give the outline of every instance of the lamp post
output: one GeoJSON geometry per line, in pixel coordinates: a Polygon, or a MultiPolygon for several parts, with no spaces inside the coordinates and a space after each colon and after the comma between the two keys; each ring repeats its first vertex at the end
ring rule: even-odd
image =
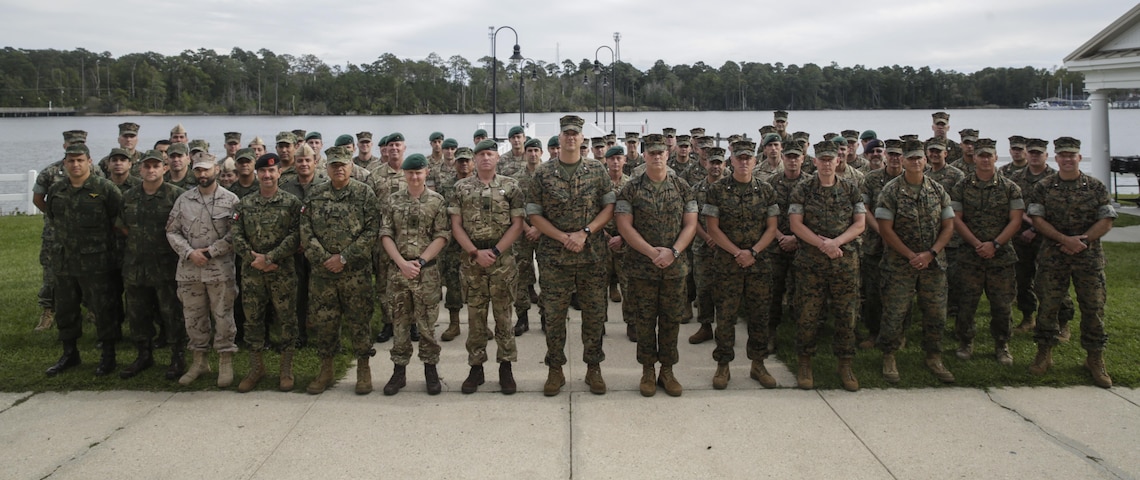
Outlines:
{"type": "MultiPolygon", "coordinates": [[[[524,81],[525,77],[524,72],[525,64],[522,63],[518,71],[519,79],[519,101],[520,121],[519,125],[525,127],[524,92],[524,81]]],[[[525,58],[524,61],[529,62],[532,67],[531,72],[531,81],[537,81],[537,64],[533,59],[525,58]]]]}
{"type": "Polygon", "coordinates": [[[611,133],[616,134],[616,72],[615,68],[616,56],[614,51],[610,46],[602,45],[595,50],[594,74],[598,74],[602,69],[602,65],[598,58],[598,54],[603,48],[609,50],[611,54],[610,75],[614,77],[611,87],[612,122],[611,129],[611,133]]]}
{"type": "MultiPolygon", "coordinates": [[[[497,69],[496,40],[497,34],[504,28],[509,29],[515,34],[515,42],[510,60],[513,64],[523,60],[518,43],[518,35],[516,30],[509,26],[502,26],[495,30],[492,36],[492,115],[493,119],[491,136],[494,141],[498,142],[497,133],[497,69]]],[[[521,95],[520,97],[520,110],[521,108],[521,95]]]]}

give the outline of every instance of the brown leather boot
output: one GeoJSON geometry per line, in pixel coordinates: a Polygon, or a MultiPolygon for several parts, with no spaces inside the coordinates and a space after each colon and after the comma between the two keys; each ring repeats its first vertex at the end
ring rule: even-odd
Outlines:
{"type": "Polygon", "coordinates": [[[713,331],[711,323],[703,323],[695,333],[688,338],[689,344],[700,344],[713,338],[713,331]]]}
{"type": "Polygon", "coordinates": [[[948,371],[942,363],[940,353],[927,353],[925,363],[928,368],[938,379],[944,383],[954,383],[955,379],[952,373],[948,371]]]}
{"type": "Polygon", "coordinates": [[[281,354],[279,367],[280,371],[279,378],[279,391],[286,392],[292,391],[294,387],[294,377],[292,368],[293,362],[294,351],[290,350],[286,350],[281,354]]]}
{"type": "Polygon", "coordinates": [[[1085,366],[1092,375],[1094,384],[1103,388],[1112,388],[1112,379],[1107,373],[1103,357],[1103,351],[1098,350],[1096,351],[1089,351],[1086,359],[1085,366]]]}
{"type": "Polygon", "coordinates": [[[43,309],[37,325],[34,329],[36,331],[40,331],[49,330],[53,326],[54,322],[54,312],[53,308],[49,307],[43,309]]]}
{"type": "Polygon", "coordinates": [[[441,391],[441,385],[437,370],[436,365],[432,364],[425,364],[424,368],[427,393],[430,395],[438,395],[441,391]]]}
{"type": "Polygon", "coordinates": [[[890,353],[884,353],[882,359],[883,366],[882,367],[882,373],[884,380],[890,383],[895,384],[900,381],[900,376],[897,367],[894,352],[890,353]]]}
{"type": "Polygon", "coordinates": [[[1071,331],[1069,325],[1066,323],[1060,327],[1059,331],[1056,337],[1057,340],[1062,343],[1068,343],[1071,338],[1071,331]]]}
{"type": "Polygon", "coordinates": [[[370,355],[359,356],[357,362],[357,381],[355,387],[355,393],[358,395],[365,395],[373,392],[372,377],[370,366],[370,355]]]}
{"type": "Polygon", "coordinates": [[[461,392],[465,394],[470,394],[476,392],[478,387],[484,383],[484,370],[482,365],[472,365],[470,369],[468,377],[463,382],[461,386],[461,392]]]}
{"type": "Polygon", "coordinates": [[[802,389],[809,390],[814,388],[814,382],[812,366],[812,357],[807,355],[798,355],[797,384],[798,388],[802,389]]]}
{"type": "Polygon", "coordinates": [[[636,331],[635,325],[631,323],[628,323],[626,329],[626,334],[629,341],[635,343],[638,341],[638,337],[636,331]]]}
{"type": "Polygon", "coordinates": [[[1013,332],[1021,334],[1026,333],[1031,333],[1035,328],[1036,323],[1035,318],[1035,314],[1031,312],[1027,313],[1024,313],[1022,322],[1014,328],[1013,332]]]}
{"type": "Polygon", "coordinates": [[[750,371],[750,378],[756,380],[765,388],[774,388],[779,385],[766,369],[763,359],[757,359],[752,361],[752,365],[750,371]]]}
{"type": "Polygon", "coordinates": [[[1041,344],[1039,344],[1036,356],[1029,368],[1029,373],[1036,376],[1043,376],[1053,364],[1052,355],[1052,346],[1041,344]]]}
{"type": "Polygon", "coordinates": [[[995,358],[1000,365],[1007,366],[1013,366],[1013,359],[1007,343],[1003,342],[995,342],[995,358]]]}
{"type": "Polygon", "coordinates": [[[510,395],[515,393],[517,389],[517,385],[513,376],[512,365],[510,361],[502,361],[499,366],[499,373],[501,392],[505,395],[510,395]]]}
{"type": "Polygon", "coordinates": [[[237,387],[237,392],[242,393],[246,393],[254,390],[265,374],[265,369],[261,352],[250,352],[250,370],[237,387]]]}
{"type": "Polygon", "coordinates": [[[392,375],[384,387],[383,390],[384,395],[389,396],[394,395],[399,392],[400,389],[406,386],[406,365],[394,365],[394,370],[392,375]]]}
{"type": "Polygon", "coordinates": [[[599,395],[606,393],[606,385],[600,371],[600,365],[595,363],[596,364],[588,364],[587,372],[585,378],[585,383],[589,386],[591,393],[599,395]]]}
{"type": "Polygon", "coordinates": [[[731,375],[728,363],[719,363],[713,377],[712,383],[714,389],[722,390],[726,388],[731,378],[731,375]]]}
{"type": "Polygon", "coordinates": [[[333,359],[331,358],[321,358],[320,370],[317,377],[307,386],[306,392],[314,395],[324,392],[331,385],[333,378],[333,359]]]}
{"type": "Polygon", "coordinates": [[[642,396],[647,397],[651,397],[655,395],[657,386],[656,379],[656,372],[653,364],[643,365],[643,373],[639,385],[639,389],[642,396]]]}
{"type": "Polygon", "coordinates": [[[671,365],[661,365],[660,374],[658,378],[659,383],[668,395],[675,397],[682,395],[683,389],[680,383],[675,378],[671,365]]]}
{"type": "Polygon", "coordinates": [[[858,391],[860,387],[858,381],[853,372],[852,365],[853,358],[840,358],[838,361],[838,372],[842,385],[845,390],[853,392],[858,391]]]}
{"type": "Polygon", "coordinates": [[[614,284],[609,287],[609,297],[610,301],[615,303],[619,303],[623,300],[619,285],[614,284]]]}
{"type": "Polygon", "coordinates": [[[450,341],[457,337],[460,333],[460,327],[459,310],[449,310],[450,322],[448,327],[441,335],[441,341],[450,341]]]}
{"type": "Polygon", "coordinates": [[[562,368],[561,366],[550,366],[549,368],[548,377],[544,385],[543,392],[545,396],[556,396],[560,391],[561,387],[565,385],[565,379],[562,368]]]}

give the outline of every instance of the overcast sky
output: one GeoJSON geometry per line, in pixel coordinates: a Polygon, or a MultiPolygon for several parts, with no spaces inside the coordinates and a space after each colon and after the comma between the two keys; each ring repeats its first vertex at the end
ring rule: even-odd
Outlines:
{"type": "MultiPolygon", "coordinates": [[[[96,0],[0,0],[5,25],[0,31],[0,46],[28,49],[85,49],[114,55],[150,51],[169,55],[205,47],[227,54],[233,47],[256,51],[264,47],[278,54],[314,54],[330,65],[371,63],[384,52],[419,61],[434,52],[444,58],[459,54],[473,63],[491,52],[487,27],[508,25],[517,30],[523,56],[536,60],[593,60],[600,45],[614,46],[613,32],[621,32],[620,59],[644,71],[660,59],[670,65],[703,62],[717,68],[727,60],[757,62],[878,67],[897,64],[971,72],[986,67],[1061,67],[1062,59],[1133,6],[1122,0],[862,0],[858,2],[823,0],[760,1],[736,0],[678,1],[591,0],[578,2],[498,0],[321,0],[96,0]]],[[[504,29],[498,34],[498,58],[509,58],[515,39],[510,30],[504,29]]],[[[608,64],[610,54],[604,48],[598,55],[608,64]]]]}

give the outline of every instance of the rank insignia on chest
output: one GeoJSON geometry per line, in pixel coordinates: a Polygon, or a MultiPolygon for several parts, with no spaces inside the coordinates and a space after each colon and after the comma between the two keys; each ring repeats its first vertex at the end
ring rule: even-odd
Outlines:
{"type": "Polygon", "coordinates": [[[101,196],[97,193],[88,193],[89,197],[93,199],[98,197],[101,196]]]}

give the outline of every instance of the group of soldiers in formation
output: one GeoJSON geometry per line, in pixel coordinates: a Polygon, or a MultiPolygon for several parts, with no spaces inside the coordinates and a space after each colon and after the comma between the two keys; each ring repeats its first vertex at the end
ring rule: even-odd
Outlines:
{"type": "Polygon", "coordinates": [[[778,110],[755,142],[743,135],[728,136],[728,149],[696,127],[685,136],[668,127],[660,133],[584,138],[582,117],[562,116],[559,133],[544,144],[513,126],[508,154],[478,129],[469,148],[438,132],[430,134],[431,155],[405,154],[404,135],[395,132],[378,140],[380,156],[373,156],[373,134],[341,135],[325,150],[321,133],[297,130],[277,133],[274,153],[257,137],[243,149],[240,132],[226,132],[224,159],[177,126],[149,152],[137,150],[138,124],[119,125],[119,148],[93,163],[83,130],[64,132],[65,158],[44,168],[36,182],[35,202],[46,215],[41,262],[45,269],[40,330],[56,324],[64,354],[46,372],[52,376],[80,364],[81,304],[92,314],[102,354],[95,374],[108,375],[117,369],[115,348],[125,319],[138,356],[118,374],[127,379],[154,365],[154,348],[172,350],[166,378],[188,385],[209,371],[208,350],[219,352],[217,386],[231,386],[239,327],[249,348],[250,368],[236,390],[250,392],[265,377],[269,327],[280,330],[279,389],[293,390],[292,360],[297,345],[314,344],[321,362],[319,374],[305,389],[314,395],[329,388],[344,326],[357,364],[356,394],[371,393],[373,344],[391,339],[394,371],[382,392],[393,396],[404,386],[415,340],[430,395],[442,390],[436,368],[440,351],[434,325],[441,301],[451,315],[441,341],[459,336],[461,307],[468,306],[468,374],[460,390],[472,394],[484,383],[489,338],[494,337],[502,393],[516,392],[511,366],[518,359],[514,337],[528,332],[530,304],[537,302],[547,343],[545,396],[557,395],[563,386],[568,308],[581,309],[585,381],[596,395],[607,391],[601,371],[607,302],[620,302],[628,339],[637,343],[641,394],[682,395],[672,367],[677,363],[679,326],[696,316],[700,326],[688,342],[715,340],[713,388],[728,387],[738,318],[746,322],[749,376],[768,389],[778,385],[763,363],[776,348],[776,329],[785,317],[794,320],[798,388],[814,389],[812,362],[822,325],[833,321],[832,347],[843,389],[859,390],[851,362],[858,348],[881,350],[883,379],[900,381],[895,358],[917,305],[926,367],[942,382],[955,382],[940,356],[946,317],[953,317],[959,359],[974,356],[975,312],[983,292],[989,298],[994,361],[1013,365],[1008,343],[1013,332],[1032,332],[1039,349],[1028,371],[1043,376],[1051,366],[1054,346],[1069,339],[1074,309],[1068,291],[1072,280],[1081,312],[1080,339],[1094,384],[1111,387],[1103,360],[1105,284],[1102,238],[1116,216],[1103,183],[1080,172],[1080,141],[1066,136],[1052,141],[1057,170],[1047,165],[1048,141],[1018,136],[1009,137],[1010,163],[998,168],[996,141],[962,129],[959,143],[948,139],[949,114],[933,113],[932,138],[879,139],[874,131],[844,130],[810,146],[807,132],[788,133],[788,113],[778,110]],[[373,338],[374,305],[382,309],[384,328],[373,338]],[[1024,319],[1014,329],[1011,312],[1015,302],[1024,319]]]}

